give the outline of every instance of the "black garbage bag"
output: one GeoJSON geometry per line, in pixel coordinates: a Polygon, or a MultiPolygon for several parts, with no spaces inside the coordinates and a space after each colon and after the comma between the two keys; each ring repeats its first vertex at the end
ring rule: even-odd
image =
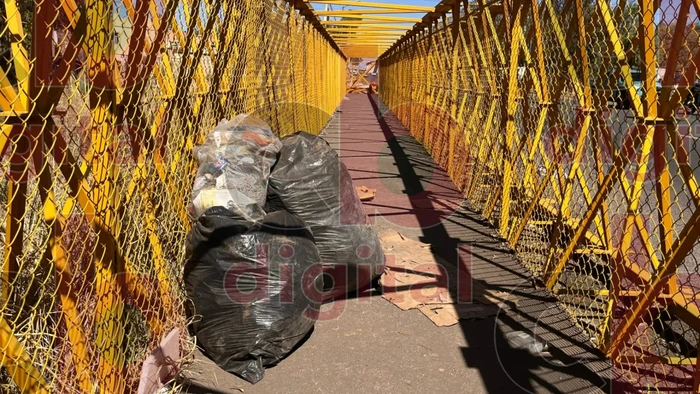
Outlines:
{"type": "Polygon", "coordinates": [[[377,234],[370,225],[362,204],[354,188],[350,174],[334,149],[323,138],[304,132],[298,132],[282,139],[282,147],[269,178],[266,211],[285,210],[298,216],[310,226],[320,253],[325,275],[324,286],[326,299],[342,296],[350,292],[362,290],[370,286],[373,280],[380,276],[384,268],[384,256],[377,234]]]}
{"type": "Polygon", "coordinates": [[[259,222],[248,221],[232,211],[222,207],[214,207],[207,210],[197,221],[188,236],[187,261],[184,274],[186,291],[195,310],[188,313],[196,315],[192,329],[205,353],[223,369],[255,384],[264,377],[264,367],[274,365],[291,352],[300,341],[311,331],[318,316],[321,298],[322,276],[319,254],[310,231],[303,221],[287,212],[281,211],[268,214],[259,222]]]}

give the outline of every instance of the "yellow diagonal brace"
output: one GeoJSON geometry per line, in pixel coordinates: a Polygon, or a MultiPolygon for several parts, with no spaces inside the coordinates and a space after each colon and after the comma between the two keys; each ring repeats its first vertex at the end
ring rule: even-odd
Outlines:
{"type": "Polygon", "coordinates": [[[26,352],[23,345],[17,339],[13,334],[13,330],[6,320],[0,315],[0,357],[2,361],[2,365],[6,368],[9,375],[22,393],[36,393],[47,394],[50,392],[47,384],[41,373],[34,367],[32,358],[26,352]]]}
{"type": "MultiPolygon", "coordinates": [[[[92,392],[94,388],[94,381],[90,367],[90,357],[88,349],[88,341],[83,329],[83,323],[77,306],[78,300],[75,289],[71,287],[73,280],[69,262],[69,254],[61,244],[61,237],[66,224],[65,218],[69,215],[75,203],[70,196],[65,207],[68,211],[65,216],[59,215],[54,190],[54,180],[51,175],[48,160],[44,159],[45,152],[53,147],[47,147],[47,149],[35,149],[34,160],[35,166],[40,167],[39,174],[39,190],[43,204],[42,210],[45,222],[49,230],[47,246],[51,255],[56,274],[57,288],[61,303],[62,318],[66,326],[68,339],[71,347],[70,351],[75,370],[78,385],[83,392],[92,392]]],[[[43,139],[49,142],[49,137],[43,139]]]]}
{"type": "Polygon", "coordinates": [[[16,90],[12,86],[4,71],[0,67],[0,111],[5,112],[9,115],[16,115],[26,110],[23,104],[19,100],[16,90]]]}
{"type": "Polygon", "coordinates": [[[603,24],[606,26],[609,39],[613,49],[613,54],[616,58],[620,66],[621,73],[625,87],[629,93],[632,106],[635,112],[638,116],[642,116],[643,112],[642,104],[636,88],[634,85],[630,67],[627,61],[626,54],[621,41],[617,27],[614,23],[613,16],[610,10],[610,6],[606,0],[597,0],[598,8],[603,18],[603,24]]]}
{"type": "Polygon", "coordinates": [[[30,64],[26,49],[23,43],[25,35],[22,25],[22,21],[20,13],[15,0],[4,0],[7,26],[11,43],[12,58],[14,62],[16,82],[18,86],[18,90],[19,100],[14,103],[15,111],[19,112],[28,110],[29,106],[30,64]]]}

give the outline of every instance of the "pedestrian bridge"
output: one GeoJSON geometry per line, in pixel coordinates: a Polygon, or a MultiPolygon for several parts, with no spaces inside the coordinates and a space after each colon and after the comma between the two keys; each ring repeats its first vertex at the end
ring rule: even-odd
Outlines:
{"type": "MultiPolygon", "coordinates": [[[[358,149],[379,135],[390,151],[369,150],[369,154],[392,156],[401,175],[407,189],[429,178],[405,167],[434,165],[443,177],[439,186],[464,199],[470,213],[492,226],[519,260],[507,270],[533,280],[529,286],[542,290],[595,354],[606,357],[612,386],[634,391],[700,392],[698,353],[700,337],[700,202],[697,133],[700,92],[696,85],[700,60],[698,0],[456,0],[378,3],[332,0],[7,0],[0,4],[0,211],[4,217],[0,272],[0,391],[11,393],[92,393],[153,392],[146,382],[150,365],[162,366],[166,382],[193,348],[184,311],[187,302],[181,284],[185,239],[191,223],[186,211],[196,164],[191,151],[221,119],[248,112],[265,120],[280,137],[301,130],[319,134],[340,121],[341,149],[358,149]],[[360,57],[377,63],[378,95],[345,97],[374,71],[360,68],[360,57]],[[406,160],[404,136],[422,147],[434,163],[406,160]],[[377,133],[364,140],[347,136],[370,125],[377,133]]],[[[414,219],[393,223],[439,237],[434,227],[451,216],[426,217],[423,209],[446,203],[438,194],[423,201],[385,199],[379,215],[415,213],[414,219]]],[[[382,177],[380,169],[364,168],[366,174],[382,177]]]]}

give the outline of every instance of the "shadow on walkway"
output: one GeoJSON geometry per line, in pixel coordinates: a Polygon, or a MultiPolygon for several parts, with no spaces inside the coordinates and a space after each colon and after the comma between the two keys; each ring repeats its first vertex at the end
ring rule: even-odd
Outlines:
{"type": "MultiPolygon", "coordinates": [[[[507,312],[501,311],[496,318],[459,322],[469,347],[462,349],[466,367],[478,369],[488,392],[497,393],[538,392],[566,393],[579,392],[628,392],[630,388],[622,384],[611,385],[610,364],[546,292],[535,289],[529,274],[503,240],[498,237],[488,223],[461,203],[460,193],[443,170],[438,167],[422,146],[376,96],[354,95],[344,103],[339,137],[331,132],[325,137],[336,146],[357,183],[380,189],[376,200],[371,203],[377,211],[374,215],[379,227],[379,218],[390,221],[388,225],[410,235],[425,243],[429,243],[434,254],[452,266],[446,270],[454,273],[461,264],[473,281],[473,300],[485,290],[513,293],[519,304],[507,312]],[[511,338],[518,333],[530,338],[536,337],[540,345],[546,344],[546,351],[539,352],[517,344],[511,338]],[[375,116],[381,129],[381,134],[366,130],[372,126],[367,121],[369,116],[375,116]],[[441,204],[445,198],[453,200],[451,204],[441,204]],[[400,181],[402,191],[397,189],[394,181],[400,181]],[[383,199],[381,191],[391,194],[383,199]],[[371,157],[376,164],[366,164],[371,157]]],[[[452,299],[459,299],[458,289],[451,285],[452,299]]]]}
{"type": "MultiPolygon", "coordinates": [[[[458,326],[438,328],[418,311],[403,312],[383,299],[378,292],[365,292],[340,304],[344,308],[337,318],[320,321],[308,342],[284,362],[266,371],[265,379],[253,386],[220,369],[200,353],[186,375],[190,393],[260,393],[357,392],[410,393],[436,392],[513,393],[619,393],[636,392],[629,386],[612,379],[610,365],[550,295],[535,288],[528,272],[491,226],[477,214],[467,208],[462,195],[449,177],[376,96],[349,95],[323,133],[323,137],[337,150],[351,173],[355,184],[377,189],[377,197],[364,205],[378,231],[396,230],[406,237],[430,244],[432,253],[446,263],[446,272],[466,272],[469,280],[459,282],[470,290],[472,299],[477,299],[486,292],[508,292],[518,301],[495,317],[479,320],[461,320],[458,326]],[[543,352],[516,344],[511,337],[521,334],[548,346],[543,352]]],[[[454,283],[450,288],[454,299],[461,296],[455,278],[448,278],[454,283]]]]}

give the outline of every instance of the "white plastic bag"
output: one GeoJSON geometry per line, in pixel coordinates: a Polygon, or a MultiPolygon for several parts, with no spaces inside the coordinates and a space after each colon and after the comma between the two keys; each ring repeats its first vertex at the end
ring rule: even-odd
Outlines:
{"type": "Polygon", "coordinates": [[[281,143],[266,123],[260,119],[246,114],[241,114],[230,120],[222,120],[210,133],[203,144],[196,147],[194,153],[199,165],[198,171],[194,183],[188,211],[191,219],[196,220],[208,209],[215,206],[223,206],[250,220],[259,220],[265,215],[264,208],[268,180],[271,168],[274,164],[278,153],[281,148],[281,143]]]}

